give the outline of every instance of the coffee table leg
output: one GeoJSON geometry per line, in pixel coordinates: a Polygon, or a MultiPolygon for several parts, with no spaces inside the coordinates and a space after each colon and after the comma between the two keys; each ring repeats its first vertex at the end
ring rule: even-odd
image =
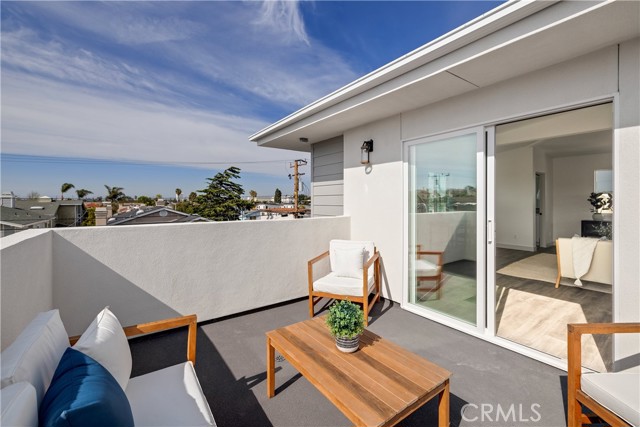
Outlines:
{"type": "Polygon", "coordinates": [[[449,427],[450,398],[449,383],[449,379],[445,383],[444,389],[439,393],[438,400],[438,410],[439,414],[438,418],[439,422],[439,427],[449,427]]]}
{"type": "Polygon", "coordinates": [[[267,396],[270,398],[275,395],[275,350],[271,343],[271,339],[267,337],[267,396]]]}

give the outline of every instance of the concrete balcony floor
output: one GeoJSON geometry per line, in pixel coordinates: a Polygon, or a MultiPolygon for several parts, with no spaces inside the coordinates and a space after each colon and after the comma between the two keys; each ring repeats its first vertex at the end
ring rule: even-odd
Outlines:
{"type": "MultiPolygon", "coordinates": [[[[452,372],[450,417],[452,426],[566,426],[566,374],[562,371],[407,312],[391,301],[381,301],[374,310],[370,330],[438,364],[452,372]]],[[[266,365],[265,332],[307,319],[307,300],[299,300],[287,304],[202,324],[198,331],[196,371],[215,418],[219,426],[348,426],[352,424],[323,395],[282,358],[276,359],[276,396],[270,400],[266,396],[266,365]]],[[[132,377],[184,361],[186,350],[186,331],[176,331],[133,340],[131,346],[134,363],[132,377]]],[[[402,422],[403,426],[437,426],[437,412],[434,400],[402,422]]]]}

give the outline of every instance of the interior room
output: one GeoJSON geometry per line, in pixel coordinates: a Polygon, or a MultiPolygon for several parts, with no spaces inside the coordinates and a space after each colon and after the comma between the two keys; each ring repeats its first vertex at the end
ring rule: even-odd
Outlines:
{"type": "MultiPolygon", "coordinates": [[[[496,335],[560,358],[566,358],[566,324],[577,322],[612,322],[612,285],[610,270],[613,255],[611,242],[613,189],[611,181],[612,159],[612,103],[607,103],[496,126],[496,192],[496,335]],[[591,270],[602,264],[610,269],[595,281],[583,280],[580,287],[565,265],[571,262],[571,251],[558,255],[555,241],[571,244],[573,236],[601,238],[594,244],[598,248],[591,261],[591,270]],[[591,197],[608,198],[603,207],[587,200],[591,197]]],[[[607,339],[589,337],[584,348],[584,366],[605,372],[611,363],[611,346],[607,339]]]]}

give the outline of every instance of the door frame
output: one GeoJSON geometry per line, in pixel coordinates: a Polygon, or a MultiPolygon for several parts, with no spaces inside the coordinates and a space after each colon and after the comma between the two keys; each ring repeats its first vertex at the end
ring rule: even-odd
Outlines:
{"type": "Polygon", "coordinates": [[[484,126],[475,126],[464,129],[417,138],[402,141],[403,186],[405,190],[403,194],[403,278],[403,291],[401,307],[406,310],[450,327],[478,336],[484,335],[486,327],[487,290],[486,283],[486,217],[486,139],[484,126]],[[413,146],[445,139],[453,138],[476,133],[476,198],[477,202],[476,211],[476,324],[472,325],[454,318],[416,305],[409,302],[409,177],[409,149],[413,146]]]}

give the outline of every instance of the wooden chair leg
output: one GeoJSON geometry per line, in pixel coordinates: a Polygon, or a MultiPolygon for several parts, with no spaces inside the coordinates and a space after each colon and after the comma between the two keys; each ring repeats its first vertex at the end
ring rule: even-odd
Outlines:
{"type": "Polygon", "coordinates": [[[314,301],[313,294],[310,294],[309,297],[309,314],[310,318],[313,318],[314,316],[314,301]]]}
{"type": "Polygon", "coordinates": [[[364,323],[365,327],[368,326],[369,310],[369,306],[368,301],[369,297],[370,296],[366,295],[363,300],[363,305],[364,323]]]}

